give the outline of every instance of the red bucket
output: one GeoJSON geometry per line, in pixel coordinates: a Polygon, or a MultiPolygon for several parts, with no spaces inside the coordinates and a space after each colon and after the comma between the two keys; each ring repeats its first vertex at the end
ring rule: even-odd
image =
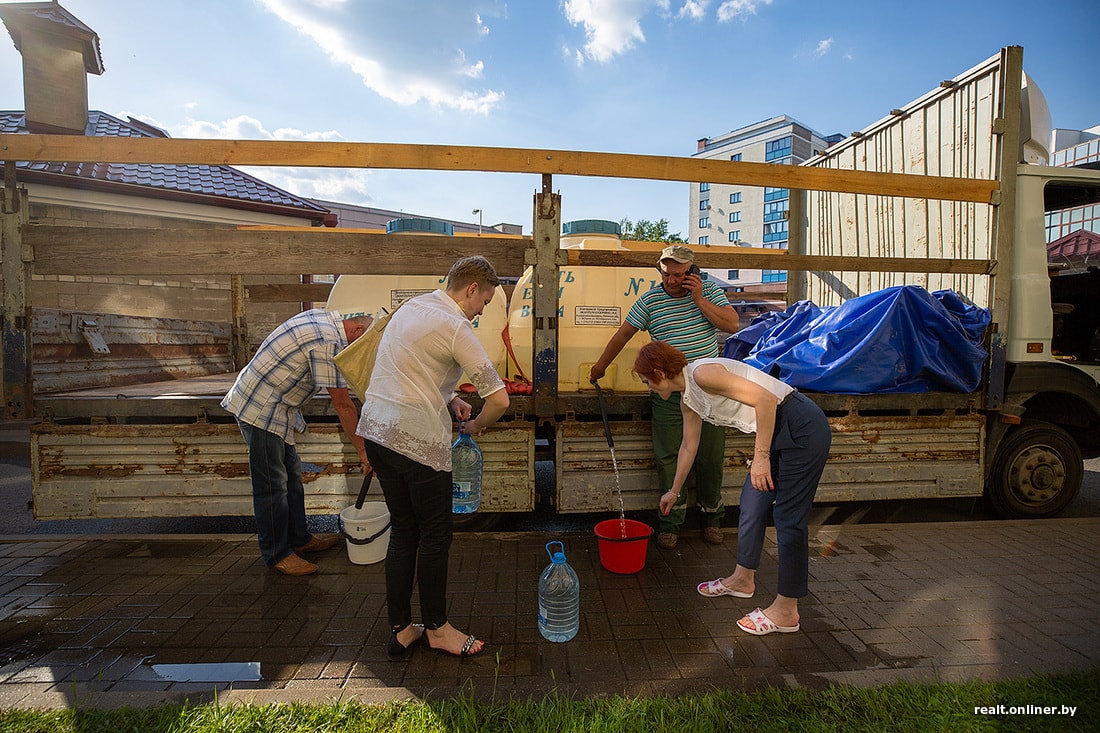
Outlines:
{"type": "Polygon", "coordinates": [[[652,528],[642,522],[629,519],[610,519],[599,522],[595,527],[601,563],[606,570],[621,574],[634,574],[644,567],[649,538],[653,532],[652,528]]]}

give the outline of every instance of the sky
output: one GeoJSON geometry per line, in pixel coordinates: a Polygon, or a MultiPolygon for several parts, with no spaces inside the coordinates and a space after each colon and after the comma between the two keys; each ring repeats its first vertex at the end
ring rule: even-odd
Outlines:
{"type": "MultiPolygon", "coordinates": [[[[491,146],[691,156],[698,141],[785,113],[822,135],[860,130],[1010,45],[1023,45],[1025,70],[1047,97],[1055,128],[1081,129],[1100,125],[1100,78],[1095,53],[1100,5],[1096,0],[996,1],[938,0],[239,0],[61,0],[61,5],[99,34],[105,74],[89,77],[89,107],[123,118],[134,116],[181,138],[269,139],[491,146]]],[[[543,183],[537,175],[375,170],[262,168],[248,171],[298,195],[475,223],[510,222],[531,231],[532,199],[543,183]]],[[[562,219],[669,220],[670,231],[688,234],[689,184],[555,176],[552,187],[562,195],[562,219]]],[[[0,34],[0,109],[19,110],[24,107],[19,55],[7,34],[0,34]]]]}

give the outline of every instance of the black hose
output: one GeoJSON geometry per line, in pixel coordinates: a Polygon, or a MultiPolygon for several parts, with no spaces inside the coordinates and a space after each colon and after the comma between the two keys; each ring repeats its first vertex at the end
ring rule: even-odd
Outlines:
{"type": "Polygon", "coordinates": [[[604,401],[602,390],[597,380],[592,379],[591,382],[594,386],[597,394],[606,439],[609,447],[613,450],[614,446],[604,401]]]}
{"type": "Polygon", "coordinates": [[[371,480],[374,474],[373,469],[364,476],[363,482],[355,505],[357,511],[362,509],[365,499],[369,489],[371,480]]]}

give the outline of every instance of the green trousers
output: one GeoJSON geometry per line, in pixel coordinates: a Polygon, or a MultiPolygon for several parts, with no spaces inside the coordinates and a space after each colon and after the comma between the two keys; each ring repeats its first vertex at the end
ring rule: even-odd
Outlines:
{"type": "MultiPolygon", "coordinates": [[[[702,526],[720,526],[724,513],[721,497],[722,476],[725,450],[725,429],[703,421],[698,450],[692,470],[676,504],[667,516],[657,513],[658,532],[678,533],[684,524],[687,506],[687,488],[694,484],[696,499],[702,510],[702,526]]],[[[677,456],[682,441],[683,427],[679,393],[673,392],[668,400],[664,400],[655,394],[651,395],[652,435],[658,478],[659,497],[671,489],[676,471],[677,456]]]]}

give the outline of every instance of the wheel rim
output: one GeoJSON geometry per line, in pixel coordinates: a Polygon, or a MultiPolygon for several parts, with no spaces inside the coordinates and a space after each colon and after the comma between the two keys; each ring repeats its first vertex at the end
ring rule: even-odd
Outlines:
{"type": "Polygon", "coordinates": [[[1049,503],[1064,489],[1066,478],[1066,471],[1060,455],[1048,445],[1033,445],[1022,450],[1011,463],[1008,470],[1008,485],[1015,500],[1024,505],[1031,506],[1041,506],[1049,503]]]}

